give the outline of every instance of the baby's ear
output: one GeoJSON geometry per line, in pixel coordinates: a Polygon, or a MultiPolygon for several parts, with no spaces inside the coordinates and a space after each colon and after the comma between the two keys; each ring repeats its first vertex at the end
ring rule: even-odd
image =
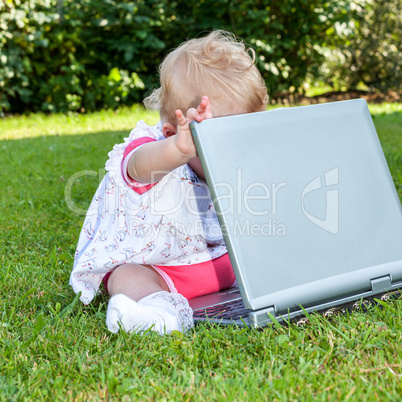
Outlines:
{"type": "Polygon", "coordinates": [[[167,122],[162,125],[162,129],[163,135],[167,138],[171,136],[176,134],[177,133],[177,129],[175,125],[172,124],[167,122]]]}

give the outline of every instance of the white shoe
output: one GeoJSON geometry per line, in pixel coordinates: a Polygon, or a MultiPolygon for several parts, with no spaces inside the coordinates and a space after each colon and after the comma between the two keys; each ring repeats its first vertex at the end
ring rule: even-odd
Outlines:
{"type": "Polygon", "coordinates": [[[108,329],[112,332],[117,333],[120,328],[128,332],[142,332],[150,329],[162,335],[177,331],[184,332],[193,327],[193,313],[185,297],[177,293],[171,293],[163,291],[154,293],[136,302],[122,294],[118,294],[112,297],[109,302],[107,312],[106,322],[108,329]]]}

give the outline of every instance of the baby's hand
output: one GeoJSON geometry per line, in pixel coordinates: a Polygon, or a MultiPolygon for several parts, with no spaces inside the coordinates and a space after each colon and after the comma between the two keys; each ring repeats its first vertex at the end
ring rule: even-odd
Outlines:
{"type": "Polygon", "coordinates": [[[189,122],[196,121],[200,122],[205,119],[208,119],[213,117],[209,100],[207,96],[203,96],[201,101],[197,109],[193,108],[188,110],[185,117],[180,109],[176,110],[176,116],[178,123],[177,130],[177,134],[175,137],[177,147],[180,152],[186,156],[191,159],[195,158],[197,155],[196,147],[192,138],[191,131],[189,127],[189,122]]]}

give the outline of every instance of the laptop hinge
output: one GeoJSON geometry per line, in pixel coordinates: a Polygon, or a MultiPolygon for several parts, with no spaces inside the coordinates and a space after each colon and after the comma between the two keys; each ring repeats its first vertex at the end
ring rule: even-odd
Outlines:
{"type": "Polygon", "coordinates": [[[392,284],[390,275],[387,275],[382,277],[374,279],[371,280],[371,285],[372,291],[376,293],[379,292],[391,289],[392,288],[392,284]]]}
{"type": "Polygon", "coordinates": [[[272,323],[270,316],[276,317],[275,307],[274,306],[270,306],[270,307],[255,311],[250,312],[249,317],[249,321],[251,325],[252,326],[256,328],[267,325],[267,324],[272,323]]]}

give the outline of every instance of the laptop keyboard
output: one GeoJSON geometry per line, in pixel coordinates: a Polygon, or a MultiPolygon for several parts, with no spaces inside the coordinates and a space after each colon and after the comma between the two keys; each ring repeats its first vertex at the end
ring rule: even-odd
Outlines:
{"type": "MultiPolygon", "coordinates": [[[[250,310],[246,310],[241,298],[203,309],[194,311],[194,320],[200,319],[202,320],[213,319],[226,319],[239,320],[242,318],[248,317],[250,310]]],[[[337,307],[333,307],[325,310],[318,311],[318,313],[327,318],[337,315],[343,315],[349,312],[349,313],[356,310],[365,311],[372,305],[375,303],[374,299],[378,299],[385,301],[395,299],[401,296],[401,291],[394,291],[392,292],[388,292],[370,297],[362,300],[341,305],[337,307]]],[[[308,318],[303,316],[292,319],[291,322],[292,322],[299,326],[303,326],[309,322],[308,318]]]]}
{"type": "Polygon", "coordinates": [[[237,299],[239,300],[234,300],[221,304],[213,306],[200,310],[194,311],[194,319],[201,318],[207,319],[208,318],[228,319],[232,319],[236,320],[248,316],[249,311],[244,308],[244,305],[241,299],[237,299]]]}

